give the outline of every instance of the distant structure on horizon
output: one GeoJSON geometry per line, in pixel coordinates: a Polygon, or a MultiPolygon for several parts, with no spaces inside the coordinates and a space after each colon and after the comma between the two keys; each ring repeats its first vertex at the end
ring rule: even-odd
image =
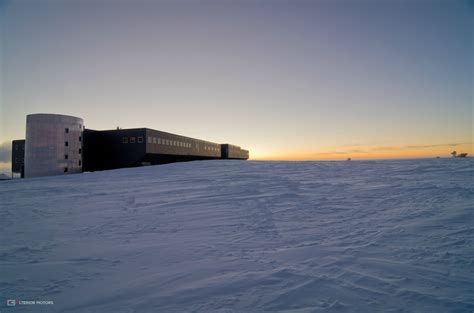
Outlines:
{"type": "Polygon", "coordinates": [[[225,159],[234,159],[247,160],[250,152],[232,144],[219,144],[146,128],[122,129],[99,131],[85,128],[83,120],[77,117],[55,114],[32,114],[27,116],[26,129],[26,140],[12,140],[12,173],[21,173],[21,177],[36,177],[104,170],[187,161],[198,160],[225,159]]]}
{"type": "Polygon", "coordinates": [[[464,158],[467,157],[468,153],[459,153],[458,155],[456,151],[454,151],[450,154],[454,157],[460,158],[464,158]]]}

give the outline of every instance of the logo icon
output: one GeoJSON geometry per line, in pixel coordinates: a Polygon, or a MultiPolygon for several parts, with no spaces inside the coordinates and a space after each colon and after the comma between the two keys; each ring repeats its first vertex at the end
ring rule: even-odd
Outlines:
{"type": "Polygon", "coordinates": [[[15,306],[16,304],[16,300],[12,299],[8,299],[7,302],[7,306],[15,306]]]}

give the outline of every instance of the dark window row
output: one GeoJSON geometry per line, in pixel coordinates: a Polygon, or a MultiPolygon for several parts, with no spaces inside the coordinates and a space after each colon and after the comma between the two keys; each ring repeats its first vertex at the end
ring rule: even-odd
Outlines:
{"type": "Polygon", "coordinates": [[[211,146],[204,146],[204,149],[208,151],[213,151],[217,152],[220,151],[220,148],[215,147],[211,146]]]}
{"type": "Polygon", "coordinates": [[[151,144],[155,144],[173,146],[187,148],[191,148],[192,146],[192,144],[188,142],[185,142],[176,140],[172,140],[154,137],[148,137],[148,143],[151,144]]]}
{"type": "MultiPolygon", "coordinates": [[[[184,148],[191,148],[193,143],[176,140],[173,140],[149,136],[147,140],[149,144],[154,144],[172,146],[184,148]]],[[[123,144],[134,143],[138,142],[139,143],[143,143],[143,137],[139,136],[140,137],[122,137],[122,142],[123,144]]],[[[220,151],[220,147],[213,146],[209,145],[204,145],[204,150],[218,152],[220,151]]]]}
{"type": "Polygon", "coordinates": [[[130,143],[134,143],[138,142],[139,143],[143,143],[143,137],[141,136],[137,136],[139,137],[123,137],[122,139],[122,143],[125,144],[130,143]]]}

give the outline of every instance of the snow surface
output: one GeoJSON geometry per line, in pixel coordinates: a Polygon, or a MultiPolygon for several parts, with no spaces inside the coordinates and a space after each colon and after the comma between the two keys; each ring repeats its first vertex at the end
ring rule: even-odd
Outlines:
{"type": "Polygon", "coordinates": [[[318,312],[474,312],[474,159],[434,159],[428,160],[313,162],[203,161],[62,176],[0,182],[0,312],[318,312]],[[6,299],[35,300],[54,300],[54,305],[20,305],[6,308],[6,299]]]}

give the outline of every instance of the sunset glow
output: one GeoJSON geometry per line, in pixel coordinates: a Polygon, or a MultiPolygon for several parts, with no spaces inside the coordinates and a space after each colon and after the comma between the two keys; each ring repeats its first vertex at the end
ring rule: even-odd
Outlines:
{"type": "Polygon", "coordinates": [[[156,1],[78,2],[40,1],[36,2],[4,1],[0,5],[2,36],[2,94],[0,109],[0,168],[9,168],[11,140],[24,138],[25,116],[34,113],[53,113],[84,117],[87,129],[104,129],[145,127],[221,143],[231,142],[250,150],[251,160],[335,160],[377,158],[449,157],[452,150],[472,154],[473,85],[473,8],[469,1],[384,1],[380,2],[364,1],[246,1],[218,2],[156,1]]]}
{"type": "Polygon", "coordinates": [[[410,158],[451,157],[450,153],[453,151],[469,153],[469,155],[473,155],[473,147],[471,143],[450,144],[431,146],[386,146],[360,147],[351,147],[353,148],[344,147],[336,151],[324,152],[319,152],[303,151],[299,153],[288,154],[276,152],[270,155],[259,154],[258,151],[251,156],[251,159],[256,160],[341,160],[345,160],[350,157],[352,160],[377,159],[410,158]]]}

